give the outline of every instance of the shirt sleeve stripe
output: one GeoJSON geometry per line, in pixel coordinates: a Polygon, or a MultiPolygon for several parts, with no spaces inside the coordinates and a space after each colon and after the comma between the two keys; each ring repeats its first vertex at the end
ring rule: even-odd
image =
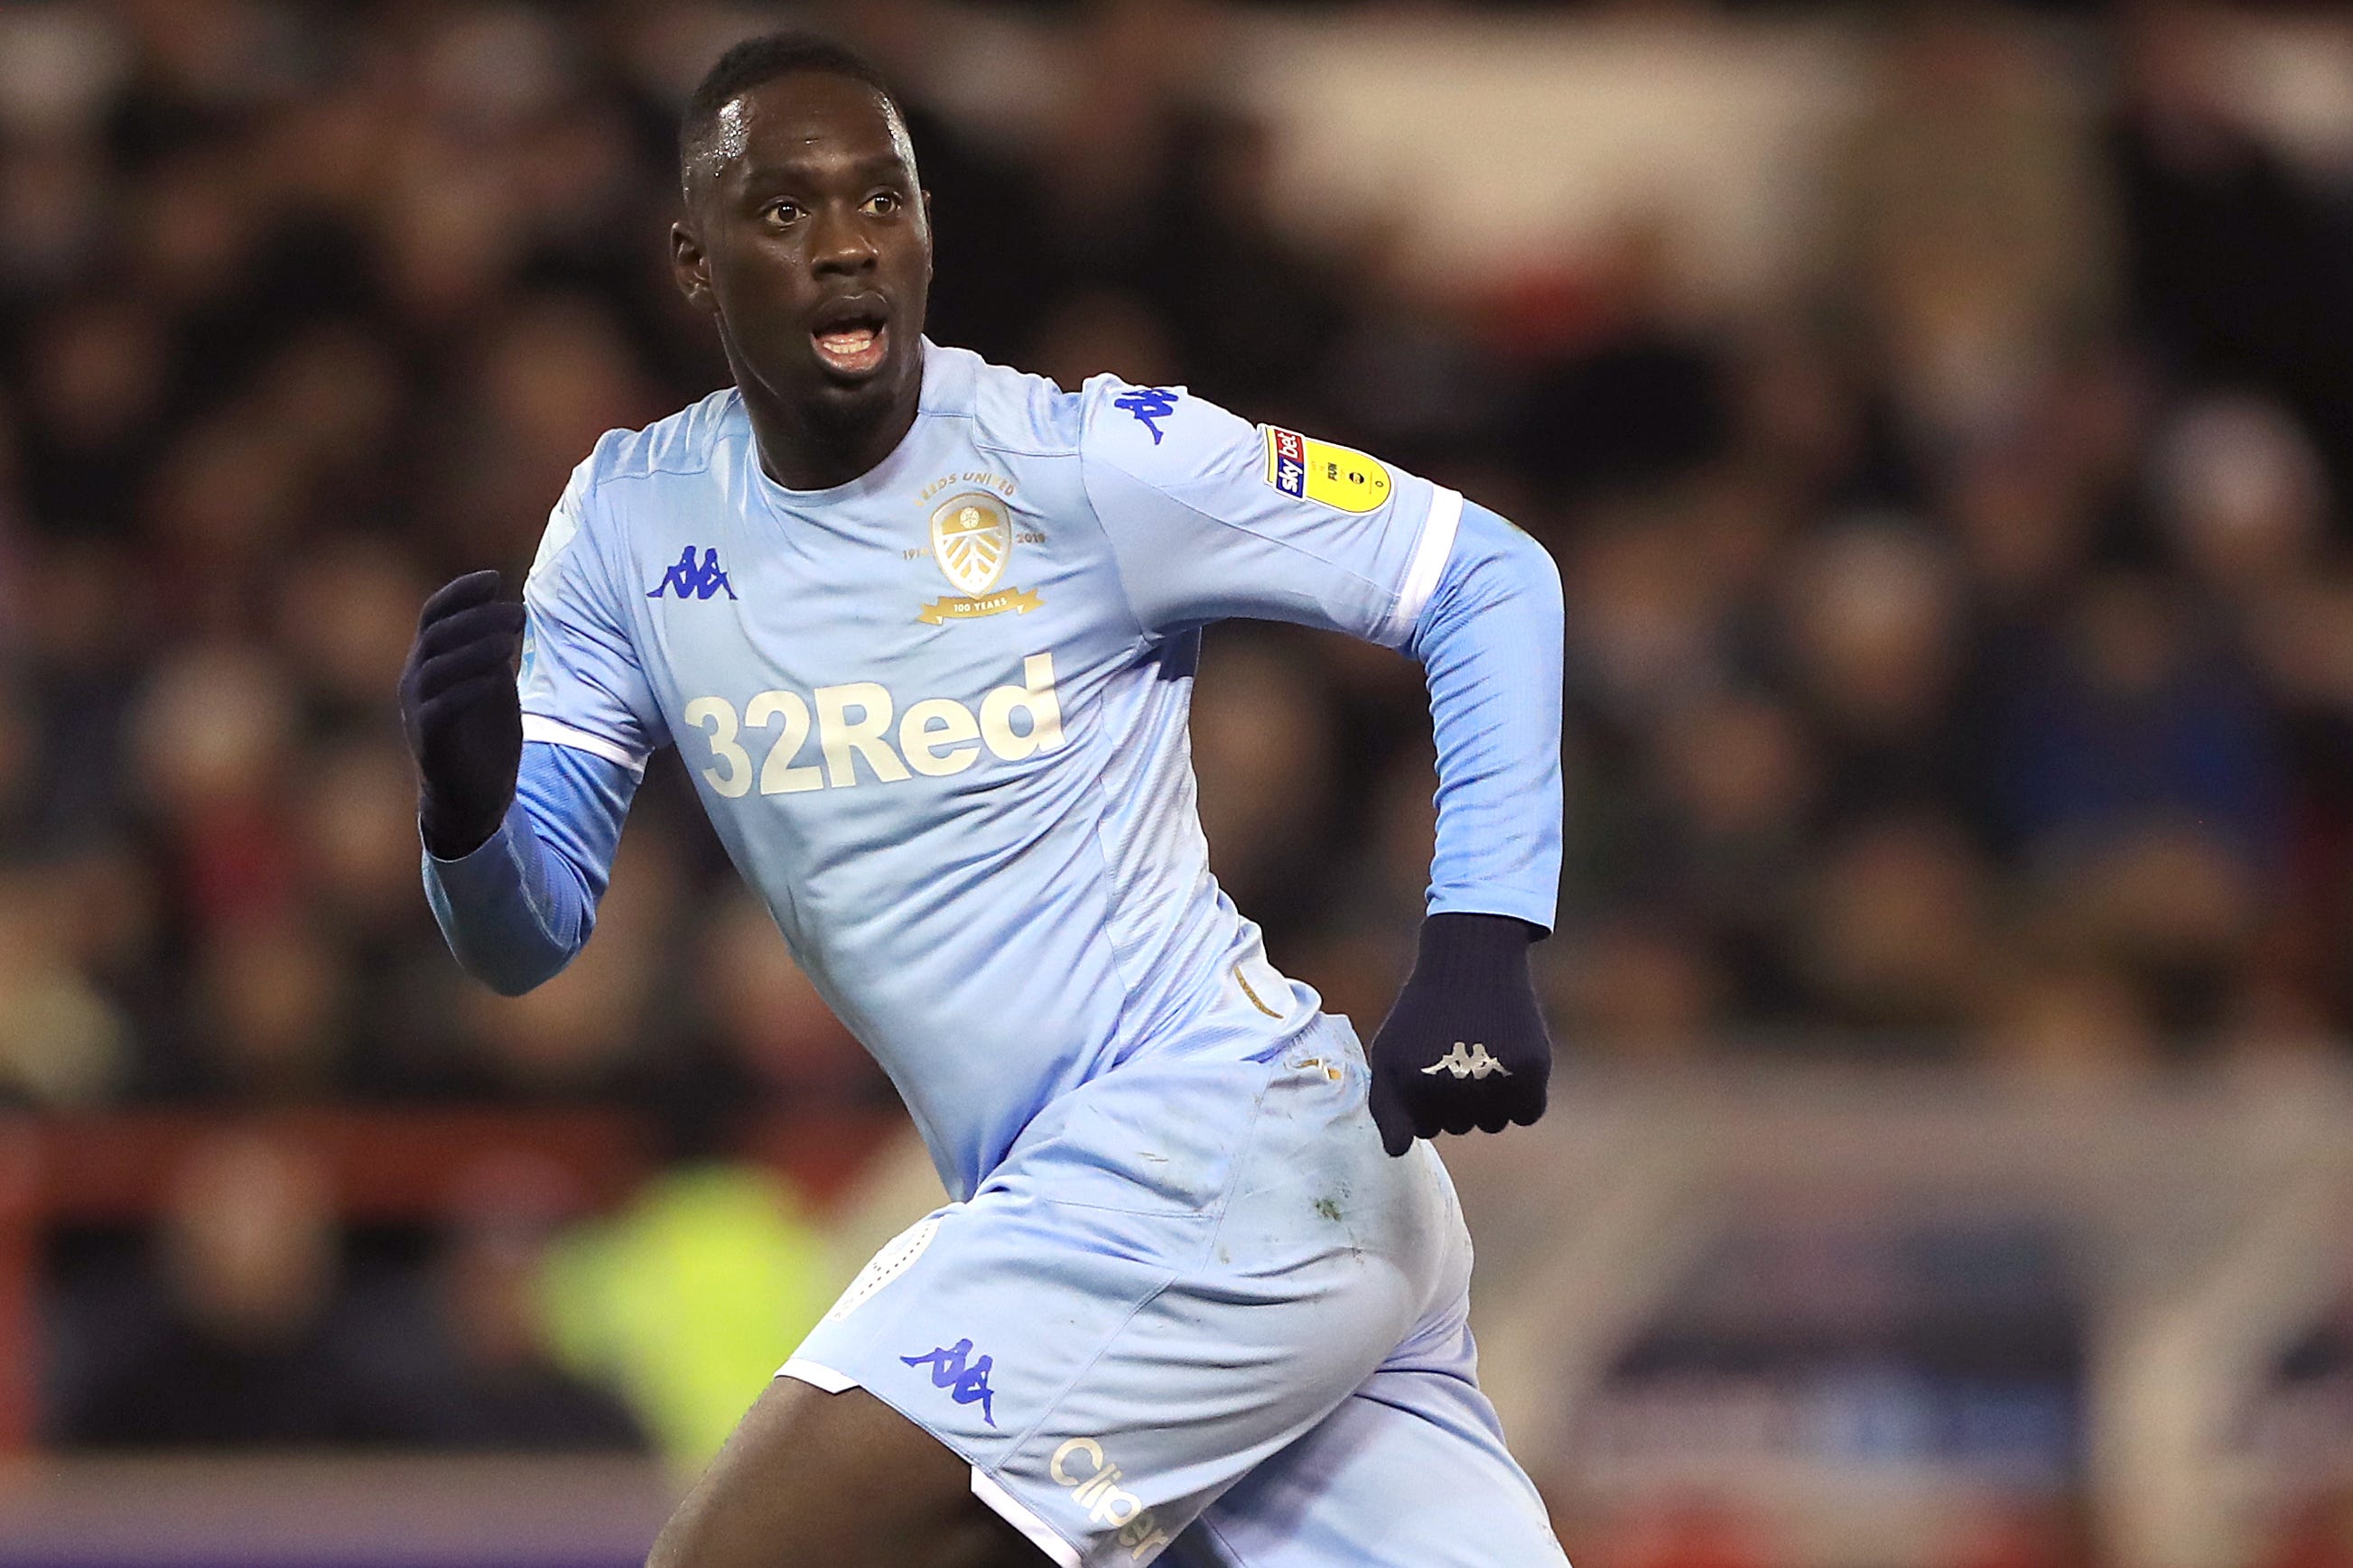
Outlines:
{"type": "Polygon", "coordinates": [[[567,746],[612,762],[641,775],[647,759],[619,743],[543,716],[525,713],[522,721],[522,738],[527,742],[539,742],[567,746]]]}
{"type": "Polygon", "coordinates": [[[1439,582],[1452,549],[1461,516],[1463,499],[1458,491],[1434,485],[1430,509],[1396,604],[1383,626],[1379,640],[1393,647],[1407,640],[1439,582]]]}

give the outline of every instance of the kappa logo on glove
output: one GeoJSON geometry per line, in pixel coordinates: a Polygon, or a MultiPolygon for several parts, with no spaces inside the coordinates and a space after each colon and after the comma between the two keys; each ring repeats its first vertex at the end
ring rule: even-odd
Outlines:
{"type": "Polygon", "coordinates": [[[1366,1053],[1372,1079],[1367,1106],[1388,1154],[1405,1156],[1416,1140],[1534,1122],[1543,1114],[1552,1061],[1551,1046],[1526,954],[1535,927],[1511,917],[1442,911],[1425,920],[1416,965],[1366,1053]]]}
{"type": "Polygon", "coordinates": [[[1449,1072],[1457,1079],[1482,1079],[1491,1075],[1511,1076],[1511,1069],[1490,1055],[1483,1043],[1466,1044],[1457,1040],[1449,1053],[1434,1063],[1420,1069],[1424,1075],[1434,1075],[1442,1071],[1449,1072]]]}

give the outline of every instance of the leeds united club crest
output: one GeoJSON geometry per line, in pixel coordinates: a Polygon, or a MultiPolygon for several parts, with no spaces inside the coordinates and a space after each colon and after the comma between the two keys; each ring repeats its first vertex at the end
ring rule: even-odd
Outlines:
{"type": "Polygon", "coordinates": [[[1002,501],[997,496],[973,491],[952,496],[933,511],[930,521],[931,552],[945,578],[962,594],[945,596],[919,609],[918,619],[932,625],[996,615],[1009,610],[1020,615],[1040,603],[1035,591],[997,587],[1009,563],[1014,541],[1013,528],[1002,501]]]}

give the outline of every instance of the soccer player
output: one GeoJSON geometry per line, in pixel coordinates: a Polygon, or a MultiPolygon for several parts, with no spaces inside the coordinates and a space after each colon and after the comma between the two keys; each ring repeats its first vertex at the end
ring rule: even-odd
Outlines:
{"type": "Polygon", "coordinates": [[[670,236],[677,283],[714,321],[736,384],[640,431],[608,433],[571,477],[516,605],[486,571],[458,579],[427,601],[400,694],[419,775],[427,897],[461,964],[499,991],[520,994],[556,973],[586,941],[625,814],[649,752],[678,744],[720,837],[816,986],[894,1079],[954,1199],[885,1247],[781,1370],[655,1545],[659,1568],[943,1568],[1031,1563],[1517,1568],[1563,1558],[1477,1384],[1467,1316],[1470,1241],[1430,1135],[1532,1121],[1542,1111],[1551,1049],[1530,983],[1528,946],[1553,921],[1559,847],[1560,586],[1546,552],[1491,512],[1360,453],[1236,417],[1185,391],[1095,378],[1076,394],[923,339],[931,218],[899,106],[867,63],[828,41],[783,34],[731,49],[691,97],[681,129],[684,215],[670,236]],[[1438,850],[1417,965],[1370,1047],[1275,967],[1208,871],[1186,740],[1200,627],[1233,616],[1330,627],[1410,652],[1427,668],[1440,763],[1438,850]]]}

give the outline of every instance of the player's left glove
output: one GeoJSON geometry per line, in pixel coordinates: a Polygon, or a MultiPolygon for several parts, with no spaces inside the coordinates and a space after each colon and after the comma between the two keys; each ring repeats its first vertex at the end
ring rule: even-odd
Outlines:
{"type": "Polygon", "coordinates": [[[1370,1108],[1388,1154],[1404,1155],[1417,1138],[1532,1123],[1544,1112],[1553,1050],[1534,988],[1527,952],[1539,929],[1511,917],[1470,913],[1439,913],[1423,921],[1416,966],[1369,1047],[1370,1108]]]}
{"type": "Polygon", "coordinates": [[[514,795],[522,739],[514,668],[527,617],[522,603],[499,600],[500,574],[482,570],[456,579],[428,597],[398,684],[399,712],[421,782],[419,821],[427,845],[438,856],[449,859],[470,852],[494,835],[514,795]]]}

